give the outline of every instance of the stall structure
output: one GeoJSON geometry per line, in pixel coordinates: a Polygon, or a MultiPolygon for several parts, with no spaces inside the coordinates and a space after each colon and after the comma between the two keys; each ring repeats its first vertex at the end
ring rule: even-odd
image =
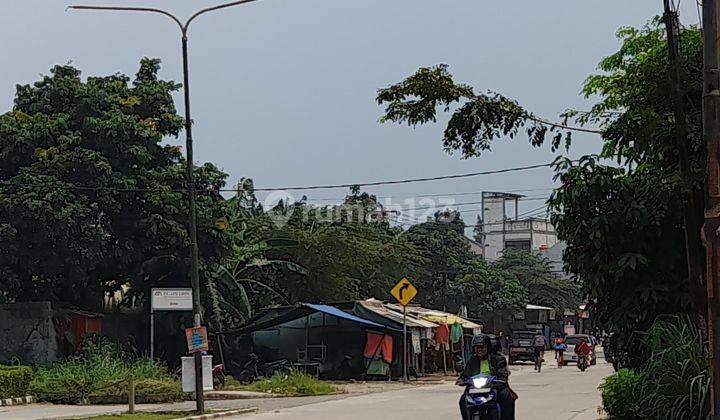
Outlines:
{"type": "MultiPolygon", "coordinates": [[[[443,371],[446,375],[449,371],[448,355],[452,365],[452,369],[456,370],[465,364],[468,354],[466,350],[470,348],[472,337],[482,331],[481,325],[459,316],[447,312],[426,308],[416,305],[408,305],[407,312],[410,316],[437,324],[433,331],[433,335],[428,343],[427,359],[423,364],[437,367],[431,370],[438,371],[441,365],[443,371]]],[[[399,305],[387,304],[388,308],[395,311],[402,310],[399,305]]]]}
{"type": "Polygon", "coordinates": [[[238,330],[223,333],[227,335],[242,335],[250,337],[249,348],[244,351],[259,354],[264,361],[283,359],[291,361],[295,367],[315,375],[334,376],[335,372],[342,367],[346,371],[353,371],[359,377],[369,366],[365,363],[364,352],[370,337],[380,337],[381,346],[377,349],[377,355],[389,364],[395,360],[392,350],[392,338],[389,334],[390,328],[386,325],[362,318],[330,305],[312,304],[305,303],[288,310],[279,311],[276,316],[268,317],[238,330]]]}
{"type": "MultiPolygon", "coordinates": [[[[435,329],[439,326],[438,324],[425,320],[409,314],[407,317],[407,326],[409,333],[408,351],[409,371],[416,374],[422,374],[426,373],[425,364],[425,351],[428,347],[428,342],[433,338],[435,329]]],[[[363,318],[387,325],[394,330],[402,331],[403,316],[401,310],[397,311],[381,301],[372,299],[355,302],[353,310],[354,314],[363,318]]],[[[393,334],[401,344],[402,334],[393,334]]],[[[401,354],[398,360],[402,360],[401,354]]],[[[401,349],[402,345],[397,347],[401,349]]]]}

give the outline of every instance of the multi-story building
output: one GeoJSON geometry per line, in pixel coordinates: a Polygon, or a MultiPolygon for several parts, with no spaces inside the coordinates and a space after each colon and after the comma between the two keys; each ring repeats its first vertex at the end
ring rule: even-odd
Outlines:
{"type": "Polygon", "coordinates": [[[489,261],[497,260],[506,248],[520,249],[531,252],[538,252],[548,249],[557,243],[557,237],[554,227],[547,218],[533,217],[519,218],[518,207],[519,199],[523,197],[522,195],[498,192],[482,192],[482,207],[484,258],[489,261]]]}

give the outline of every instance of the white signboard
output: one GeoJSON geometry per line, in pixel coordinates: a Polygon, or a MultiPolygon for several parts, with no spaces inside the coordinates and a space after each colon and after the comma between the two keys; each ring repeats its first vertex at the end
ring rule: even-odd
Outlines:
{"type": "Polygon", "coordinates": [[[190,311],[193,309],[192,288],[175,288],[171,289],[161,288],[153,288],[151,291],[151,306],[153,311],[190,311]]]}

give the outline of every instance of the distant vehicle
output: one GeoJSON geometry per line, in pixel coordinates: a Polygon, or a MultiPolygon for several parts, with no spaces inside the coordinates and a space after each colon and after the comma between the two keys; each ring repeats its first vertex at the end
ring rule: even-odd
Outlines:
{"type": "Polygon", "coordinates": [[[521,330],[512,331],[512,333],[509,345],[509,363],[512,364],[518,361],[534,361],[534,338],[536,334],[534,331],[521,330]]]}
{"type": "Polygon", "coordinates": [[[590,356],[590,364],[594,366],[597,362],[596,350],[597,340],[594,336],[583,334],[566,335],[566,342],[567,348],[563,355],[563,361],[566,366],[569,362],[576,363],[578,362],[578,357],[575,353],[575,346],[579,343],[581,338],[584,338],[590,346],[592,350],[590,356]]]}

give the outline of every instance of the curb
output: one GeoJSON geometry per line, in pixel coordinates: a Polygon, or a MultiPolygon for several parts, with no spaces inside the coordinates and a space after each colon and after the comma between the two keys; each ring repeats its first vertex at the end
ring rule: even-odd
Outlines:
{"type": "Polygon", "coordinates": [[[0,406],[13,406],[31,404],[35,402],[34,397],[30,396],[26,396],[24,397],[20,397],[4,399],[0,399],[0,406]]]}
{"type": "Polygon", "coordinates": [[[176,420],[203,420],[216,418],[247,414],[253,414],[259,411],[257,407],[251,407],[249,408],[241,409],[222,412],[209,414],[186,417],[178,419],[176,420]]]}

